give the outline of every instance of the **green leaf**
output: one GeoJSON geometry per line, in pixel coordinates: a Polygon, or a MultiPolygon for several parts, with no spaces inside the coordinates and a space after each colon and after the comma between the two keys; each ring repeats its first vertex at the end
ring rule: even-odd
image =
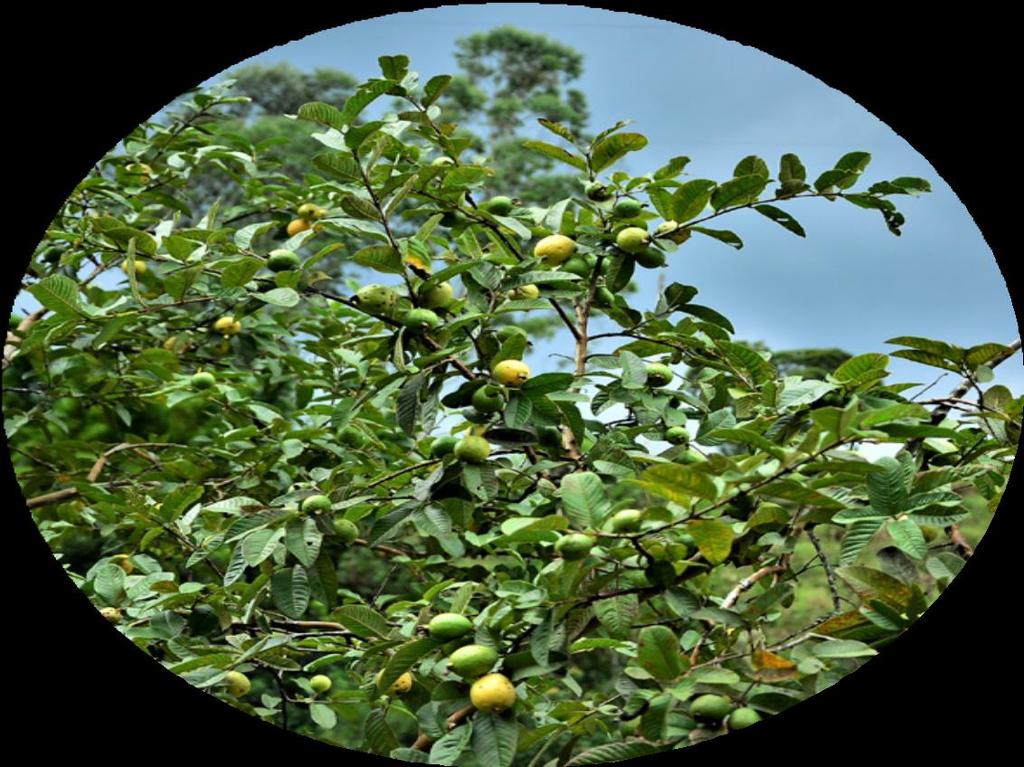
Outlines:
{"type": "Polygon", "coordinates": [[[439,642],[429,637],[426,637],[410,641],[398,647],[385,665],[377,685],[378,691],[385,692],[403,674],[411,669],[421,659],[439,646],[439,642]]]}
{"type": "Polygon", "coordinates": [[[361,265],[383,273],[402,274],[404,269],[400,255],[392,247],[384,245],[370,246],[362,248],[353,255],[352,260],[361,265]]]}
{"type": "Polygon", "coordinates": [[[663,682],[675,679],[685,671],[688,665],[682,655],[678,638],[668,626],[646,626],[639,633],[637,652],[637,660],[642,667],[658,680],[663,682]]]}
{"type": "Polygon", "coordinates": [[[912,519],[904,518],[890,521],[887,526],[887,531],[895,544],[899,549],[915,559],[922,560],[928,555],[928,545],[918,525],[912,519]]]}
{"type": "Polygon", "coordinates": [[[593,172],[598,173],[609,167],[630,152],[640,150],[647,146],[648,142],[646,137],[638,133],[617,133],[597,142],[590,150],[590,164],[593,172]]]}
{"type": "Polygon", "coordinates": [[[869,518],[855,521],[848,526],[842,540],[839,563],[843,565],[849,565],[856,561],[858,557],[882,527],[883,520],[878,518],[869,518]]]}
{"type": "Polygon", "coordinates": [[[298,117],[315,122],[330,128],[342,131],[347,123],[341,112],[334,107],[328,104],[320,102],[311,102],[301,105],[297,112],[298,117]]]}
{"type": "Polygon", "coordinates": [[[734,534],[731,526],[718,520],[694,520],[686,523],[686,529],[693,538],[701,554],[713,565],[719,564],[727,559],[731,550],[734,534]]]}
{"type": "Polygon", "coordinates": [[[245,537],[241,543],[242,556],[248,565],[255,567],[272,555],[275,547],[284,535],[284,529],[272,529],[262,528],[254,531],[245,537]]]}
{"type": "Polygon", "coordinates": [[[290,618],[297,619],[303,615],[308,607],[310,596],[308,579],[305,568],[299,565],[275,572],[271,579],[271,593],[275,606],[290,618]]]}
{"type": "Polygon", "coordinates": [[[729,207],[747,204],[756,200],[767,184],[767,177],[756,174],[751,174],[731,179],[717,186],[711,195],[710,202],[712,208],[716,211],[729,207]]]}
{"type": "Polygon", "coordinates": [[[528,140],[522,142],[522,146],[560,161],[569,165],[581,171],[586,171],[586,163],[584,159],[572,153],[561,147],[537,140],[528,140]]]}
{"type": "Polygon", "coordinates": [[[682,224],[700,215],[706,208],[710,200],[712,191],[717,186],[715,181],[707,179],[695,179],[684,183],[672,194],[668,204],[667,219],[682,224]]]}
{"type": "Polygon", "coordinates": [[[334,621],[342,624],[345,628],[358,636],[365,638],[379,637],[386,638],[390,632],[386,619],[374,610],[364,605],[346,605],[334,611],[331,616],[334,621]]]}
{"type": "Polygon", "coordinates": [[[695,497],[710,500],[716,500],[718,496],[718,489],[712,478],[706,474],[688,466],[676,464],[660,464],[646,470],[640,475],[640,479],[631,481],[639,485],[649,492],[656,494],[678,503],[687,504],[695,497]]]}
{"type": "Polygon", "coordinates": [[[755,155],[749,155],[741,160],[735,167],[733,173],[734,177],[739,177],[749,175],[758,175],[768,179],[770,174],[767,164],[763,159],[755,155]]]}
{"type": "Polygon", "coordinates": [[[540,397],[551,393],[568,389],[576,378],[570,373],[544,373],[528,380],[520,387],[523,393],[532,398],[540,397]]]}
{"type": "Polygon", "coordinates": [[[301,297],[295,289],[287,287],[273,289],[263,293],[257,293],[253,295],[268,304],[289,308],[296,306],[299,302],[301,297]]]}
{"type": "Polygon", "coordinates": [[[46,277],[28,288],[29,292],[46,308],[63,318],[79,318],[83,316],[78,288],[78,284],[67,276],[54,274],[46,277]]]}
{"type": "Polygon", "coordinates": [[[328,704],[318,702],[310,704],[309,710],[310,716],[314,723],[323,729],[331,730],[337,725],[337,716],[328,704]]]}
{"type": "MultiPolygon", "coordinates": [[[[229,288],[241,287],[251,280],[264,265],[262,260],[252,257],[244,257],[233,262],[222,270],[221,281],[224,287],[229,288]]],[[[171,296],[179,300],[203,270],[203,266],[199,265],[179,272],[175,276],[192,273],[190,281],[173,290],[169,284],[170,278],[165,281],[165,287],[171,296]]]]}
{"type": "Polygon", "coordinates": [[[848,658],[865,657],[877,655],[877,651],[868,645],[856,640],[830,640],[813,645],[813,652],[816,657],[823,658],[848,658]]]}
{"type": "Polygon", "coordinates": [[[314,520],[308,517],[303,519],[293,521],[286,527],[285,542],[286,547],[304,567],[310,567],[318,557],[323,537],[314,520]]]}
{"type": "Polygon", "coordinates": [[[323,153],[313,157],[312,163],[317,169],[326,174],[347,183],[362,183],[362,173],[359,163],[349,154],[337,152],[335,153],[323,153]]]}
{"type": "Polygon", "coordinates": [[[802,182],[806,180],[806,170],[804,166],[797,155],[790,153],[782,155],[780,162],[779,177],[779,181],[785,184],[792,182],[802,182]]]}
{"type": "Polygon", "coordinates": [[[837,574],[846,581],[862,600],[880,599],[899,611],[904,610],[911,600],[912,592],[909,586],[883,571],[863,566],[846,566],[837,569],[837,574]]]}
{"type": "Polygon", "coordinates": [[[473,719],[473,727],[471,737],[473,754],[478,764],[490,767],[510,767],[515,757],[518,739],[518,728],[514,718],[508,718],[495,714],[477,712],[473,719]]]}
{"type": "Polygon", "coordinates": [[[370,710],[364,722],[364,734],[368,748],[371,752],[381,755],[389,755],[398,745],[397,739],[387,722],[385,709],[376,708],[370,710]]]}
{"type": "Polygon", "coordinates": [[[577,529],[586,529],[596,526],[609,510],[610,504],[603,484],[599,476],[591,472],[578,472],[567,475],[562,481],[560,492],[563,510],[577,529]]]}
{"type": "Polygon", "coordinates": [[[453,76],[444,74],[446,75],[438,75],[431,78],[424,87],[424,94],[421,102],[422,106],[427,107],[436,101],[452,81],[453,76]]]}
{"type": "Polygon", "coordinates": [[[806,233],[800,223],[788,212],[773,206],[765,204],[754,206],[754,210],[779,224],[784,228],[800,237],[805,237],[806,233]]]}
{"type": "Polygon", "coordinates": [[[647,379],[646,363],[636,355],[628,351],[621,351],[619,355],[621,362],[623,374],[620,382],[623,387],[627,389],[639,389],[645,387],[647,379]]]}
{"type": "Polygon", "coordinates": [[[369,104],[394,86],[393,82],[386,80],[374,80],[363,86],[347,100],[338,118],[342,125],[349,125],[369,104]]]}
{"type": "Polygon", "coordinates": [[[661,750],[658,745],[642,740],[631,739],[627,741],[607,743],[582,751],[567,762],[566,767],[583,767],[587,765],[597,765],[612,762],[624,761],[653,754],[661,750]]]}
{"type": "Polygon", "coordinates": [[[470,721],[465,724],[457,727],[446,733],[431,745],[428,762],[432,764],[445,765],[454,765],[459,757],[469,744],[473,729],[473,723],[470,721]]]}
{"type": "Polygon", "coordinates": [[[734,232],[727,230],[715,230],[704,227],[690,226],[689,229],[722,242],[740,250],[743,246],[743,242],[734,232]]]}
{"type": "Polygon", "coordinates": [[[892,457],[882,457],[873,463],[883,470],[868,475],[866,481],[869,500],[872,507],[877,511],[891,516],[897,514],[905,507],[908,497],[908,491],[904,478],[902,465],[892,457]]]}
{"type": "Polygon", "coordinates": [[[639,602],[636,594],[627,594],[596,601],[593,606],[596,617],[612,637],[625,640],[630,637],[632,624],[635,620],[639,611],[639,602]]]}

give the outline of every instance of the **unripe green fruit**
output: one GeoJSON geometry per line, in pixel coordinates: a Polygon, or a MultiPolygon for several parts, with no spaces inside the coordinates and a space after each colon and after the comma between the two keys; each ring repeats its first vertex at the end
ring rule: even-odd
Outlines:
{"type": "Polygon", "coordinates": [[[574,255],[558,268],[562,271],[584,278],[590,275],[592,267],[588,264],[586,259],[582,256],[574,255]]]}
{"type": "Polygon", "coordinates": [[[614,294],[607,286],[600,286],[595,290],[594,297],[594,303],[600,307],[608,307],[614,305],[614,294]]]}
{"type": "Polygon", "coordinates": [[[508,291],[507,295],[510,300],[535,300],[540,297],[540,290],[538,286],[534,284],[526,284],[508,291]]]}
{"type": "Polygon", "coordinates": [[[494,386],[486,385],[474,391],[472,398],[472,403],[473,407],[482,413],[492,413],[497,412],[503,409],[506,404],[499,388],[494,386]]]}
{"type": "Polygon", "coordinates": [[[487,673],[498,659],[498,654],[493,648],[475,644],[470,644],[457,649],[448,657],[449,667],[455,674],[464,677],[476,677],[487,673]]]}
{"type": "Polygon", "coordinates": [[[657,226],[655,231],[656,235],[665,235],[675,231],[679,226],[677,222],[673,220],[667,220],[657,226]]]}
{"type": "Polygon", "coordinates": [[[469,223],[466,217],[461,211],[449,211],[444,213],[439,222],[440,225],[447,228],[451,228],[469,223]]]}
{"type": "Polygon", "coordinates": [[[527,334],[524,330],[514,325],[505,325],[496,329],[495,334],[498,339],[503,342],[516,335],[521,335],[526,336],[527,334]]]}
{"type": "Polygon", "coordinates": [[[332,680],[327,675],[314,675],[310,680],[310,685],[314,692],[315,693],[320,694],[328,691],[332,685],[332,680]]]}
{"type": "Polygon", "coordinates": [[[458,437],[451,435],[447,435],[436,438],[431,444],[429,451],[431,457],[438,458],[451,454],[455,448],[459,441],[458,437]]]}
{"type": "Polygon", "coordinates": [[[449,641],[460,637],[472,631],[473,626],[471,621],[464,616],[454,613],[442,613],[433,617],[428,624],[428,633],[432,638],[442,641],[449,641]]]}
{"type": "Polygon", "coordinates": [[[618,201],[613,208],[612,215],[617,218],[633,218],[641,213],[643,206],[640,201],[630,198],[623,198],[618,201]]]}
{"type": "Polygon", "coordinates": [[[214,386],[216,382],[215,376],[208,372],[198,372],[193,375],[190,380],[192,388],[202,390],[208,389],[214,386]]]}
{"type": "Polygon", "coordinates": [[[552,426],[543,426],[538,429],[538,438],[541,445],[551,448],[563,448],[563,436],[561,431],[558,427],[552,426]]]}
{"type": "Polygon", "coordinates": [[[923,537],[926,542],[930,543],[936,540],[941,533],[941,529],[931,525],[921,525],[920,529],[923,537]]]}
{"type": "Polygon", "coordinates": [[[674,458],[675,462],[683,464],[690,464],[703,462],[707,460],[707,458],[692,448],[690,448],[681,455],[674,458]]]}
{"type": "Polygon", "coordinates": [[[626,227],[619,232],[616,237],[616,245],[626,253],[635,254],[639,253],[647,248],[650,242],[650,238],[646,229],[638,227],[626,227]]]}
{"type": "Polygon", "coordinates": [[[278,272],[286,271],[295,269],[299,266],[300,262],[298,255],[291,251],[284,249],[277,249],[270,252],[267,261],[267,266],[271,271],[278,272]]]}
{"type": "Polygon", "coordinates": [[[455,447],[454,452],[455,456],[461,460],[470,463],[483,463],[488,457],[490,453],[490,445],[486,439],[482,437],[473,435],[468,435],[460,440],[455,447]]]}
{"type": "Polygon", "coordinates": [[[570,238],[560,234],[554,234],[543,238],[535,245],[533,255],[537,258],[543,259],[548,266],[558,266],[570,258],[576,252],[576,242],[570,238]]]}
{"type": "Polygon", "coordinates": [[[611,192],[602,184],[596,181],[592,181],[587,184],[585,188],[585,194],[591,200],[599,202],[608,200],[611,196],[611,192]]]}
{"type": "Polygon", "coordinates": [[[664,387],[674,379],[674,373],[670,367],[661,363],[650,363],[645,366],[647,377],[647,383],[653,387],[664,387]]]}
{"type": "Polygon", "coordinates": [[[664,436],[665,440],[672,444],[676,445],[687,444],[690,440],[690,436],[688,431],[684,427],[676,426],[666,430],[664,436]]]}
{"type": "Polygon", "coordinates": [[[353,543],[358,537],[359,531],[357,525],[350,520],[343,518],[336,518],[333,524],[335,534],[347,545],[353,543]]]}
{"type": "Polygon", "coordinates": [[[633,255],[634,260],[639,266],[649,269],[659,268],[666,265],[667,261],[665,254],[661,251],[654,248],[648,248],[633,255]]]}
{"type": "Polygon", "coordinates": [[[228,671],[224,678],[229,693],[236,697],[241,697],[247,694],[251,688],[251,682],[245,674],[237,671],[228,671]]]}
{"type": "Polygon", "coordinates": [[[321,494],[317,494],[305,498],[301,503],[300,508],[303,513],[310,513],[314,514],[321,513],[325,513],[331,510],[332,502],[328,496],[321,494]]]}
{"type": "Polygon", "coordinates": [[[705,720],[720,721],[728,715],[732,707],[731,702],[726,698],[722,696],[714,694],[706,694],[698,697],[691,702],[690,707],[690,713],[693,717],[705,720]]]}
{"type": "Polygon", "coordinates": [[[624,509],[615,513],[611,519],[611,528],[613,532],[620,533],[637,531],[640,527],[642,522],[642,512],[637,509],[624,509]]]}
{"type": "Polygon", "coordinates": [[[595,543],[593,538],[585,534],[579,533],[572,533],[562,537],[556,542],[555,547],[556,552],[564,559],[570,561],[579,560],[585,558],[589,553],[595,543]]]}
{"type": "Polygon", "coordinates": [[[739,730],[753,725],[761,721],[761,716],[755,709],[748,707],[741,707],[732,712],[729,716],[728,721],[728,726],[730,730],[739,730]]]}
{"type": "Polygon", "coordinates": [[[431,288],[421,294],[421,298],[423,305],[429,308],[443,308],[448,306],[454,300],[454,291],[452,286],[449,282],[445,282],[431,288]]]}
{"type": "Polygon", "coordinates": [[[433,311],[429,309],[416,308],[409,311],[405,316],[402,321],[407,328],[417,331],[423,331],[435,329],[442,324],[440,317],[433,311]]]}
{"type": "Polygon", "coordinates": [[[385,313],[393,309],[398,300],[398,293],[392,288],[378,284],[370,284],[359,289],[355,295],[355,299],[361,309],[373,313],[385,313]]]}
{"type": "Polygon", "coordinates": [[[498,673],[492,673],[480,678],[471,686],[470,695],[470,700],[474,707],[480,711],[487,713],[500,713],[514,706],[516,699],[516,695],[514,687],[507,677],[498,673]]]}
{"type": "Polygon", "coordinates": [[[512,200],[506,196],[494,196],[484,204],[486,210],[494,215],[504,216],[511,212],[513,205],[512,200]]]}
{"type": "Polygon", "coordinates": [[[650,564],[645,570],[645,576],[652,585],[661,588],[667,588],[674,584],[678,577],[674,566],[670,562],[664,561],[657,561],[650,564]]]}

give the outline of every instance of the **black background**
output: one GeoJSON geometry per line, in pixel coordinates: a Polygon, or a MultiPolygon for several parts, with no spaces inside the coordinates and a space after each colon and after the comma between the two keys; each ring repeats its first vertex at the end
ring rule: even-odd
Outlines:
{"type": "MultiPolygon", "coordinates": [[[[24,46],[8,60],[6,124],[17,131],[6,142],[8,173],[7,231],[16,241],[4,261],[11,274],[3,289],[9,306],[28,258],[56,210],[96,159],[134,127],[187,88],[263,49],[357,19],[332,10],[338,3],[251,6],[235,4],[106,5],[84,9],[23,6],[18,23],[9,23],[7,44],[24,46]]],[[[1011,99],[1019,90],[1014,59],[1017,27],[1004,12],[970,15],[924,6],[921,10],[878,4],[783,4],[748,9],[730,4],[721,11],[681,12],[671,19],[752,46],[800,67],[853,98],[896,130],[932,163],[965,203],[1010,280],[1019,318],[1020,295],[1009,271],[1009,240],[1020,216],[1009,211],[1019,195],[1018,121],[1010,116],[1011,99]]],[[[242,714],[170,675],[108,625],[63,575],[27,514],[6,460],[2,476],[11,484],[5,551],[16,560],[3,570],[4,638],[5,746],[55,759],[248,761],[275,756],[382,761],[301,738],[242,714]]],[[[1019,504],[1021,467],[1017,462],[1013,485],[976,554],[933,609],[876,659],[826,692],[752,729],[648,760],[748,757],[774,765],[813,761],[933,758],[943,762],[1000,751],[1018,738],[1009,725],[1020,704],[1000,699],[1015,695],[1019,679],[1020,538],[1010,536],[1009,510],[1019,504]]],[[[636,2],[624,6],[589,4],[666,18],[668,13],[636,2]]],[[[951,296],[935,296],[953,311],[970,311],[951,296]]],[[[397,3],[376,3],[374,16],[402,9],[397,3]]]]}

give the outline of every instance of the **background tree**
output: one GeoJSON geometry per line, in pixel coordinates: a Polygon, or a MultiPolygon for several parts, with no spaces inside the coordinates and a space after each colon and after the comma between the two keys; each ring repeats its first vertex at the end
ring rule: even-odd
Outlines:
{"type": "Polygon", "coordinates": [[[460,765],[594,764],[679,748],[771,717],[856,669],[921,615],[972,554],[966,523],[979,532],[1000,501],[1019,442],[1024,398],[991,383],[992,369],[1020,351],[1020,341],[961,346],[922,337],[894,336],[892,354],[963,376],[950,395],[916,403],[903,396],[909,384],[887,382],[889,354],[857,354],[820,377],[781,372],[768,354],[736,341],[729,319],[697,301],[698,287],[669,283],[651,300],[631,301],[621,292],[636,269],[659,268],[695,235],[736,247],[742,240],[719,219],[763,215],[791,231],[802,231],[786,207],[796,197],[876,211],[893,233],[905,223],[891,198],[928,192],[927,181],[905,176],[859,188],[871,155],[852,151],[811,179],[795,154],[772,163],[747,155],[725,180],[685,179],[683,157],[635,178],[614,166],[647,139],[618,125],[585,140],[561,123],[542,122],[557,144],[532,141],[526,147],[575,169],[578,194],[550,205],[506,205],[483,194],[493,169],[473,159],[470,139],[455,134],[437,103],[452,78],[418,78],[405,56],[383,56],[380,76],[359,84],[344,104],[308,103],[297,109],[320,145],[301,184],[269,169],[258,146],[246,152],[210,126],[241,103],[222,86],[188,95],[176,117],[140,126],[77,187],[49,228],[24,283],[43,308],[19,320],[4,349],[4,414],[12,461],[35,521],[71,577],[124,635],[175,674],[253,715],[331,742],[401,759],[460,765]],[[556,318],[573,353],[573,371],[532,374],[523,320],[538,313],[556,318]],[[190,206],[189,188],[207,170],[238,184],[237,203],[190,206]],[[372,284],[323,273],[326,256],[340,253],[345,262],[374,271],[372,284]],[[280,241],[281,225],[312,197],[331,208],[280,241]],[[374,120],[367,108],[385,95],[405,100],[406,111],[374,120]],[[385,578],[366,582],[371,557],[386,563],[385,578]],[[604,201],[581,193],[588,182],[606,187],[604,201]],[[868,443],[896,454],[868,461],[868,443]],[[600,314],[613,330],[592,332],[600,314]]]}

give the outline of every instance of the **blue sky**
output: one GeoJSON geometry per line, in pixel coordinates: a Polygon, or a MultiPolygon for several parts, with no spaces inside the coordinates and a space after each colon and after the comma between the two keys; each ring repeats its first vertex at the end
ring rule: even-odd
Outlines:
{"type": "MultiPolygon", "coordinates": [[[[800,239],[751,211],[720,218],[719,223],[740,233],[747,245],[739,251],[697,235],[671,256],[666,278],[700,287],[699,301],[731,317],[739,339],[761,340],[778,349],[837,345],[853,353],[892,350],[883,342],[896,335],[926,335],[966,346],[991,341],[1007,343],[1019,335],[1007,288],[995,260],[969,213],[927,160],[888,127],[849,98],[801,70],[752,48],[696,29],[631,14],[577,7],[525,4],[455,6],[393,15],[334,28],[270,50],[248,61],[266,63],[285,61],[301,68],[333,67],[363,78],[378,76],[377,56],[405,52],[422,78],[456,70],[453,54],[456,38],[506,24],[552,36],[584,53],[584,75],[575,85],[588,95],[594,130],[626,118],[651,140],[646,150],[629,156],[620,167],[635,174],[653,170],[674,154],[690,156],[689,176],[725,180],[741,156],[759,154],[775,169],[781,153],[797,152],[813,178],[849,150],[865,150],[874,155],[863,184],[903,175],[924,177],[932,183],[933,194],[895,199],[908,220],[901,238],[890,235],[878,214],[841,202],[798,200],[784,206],[803,222],[809,237],[800,239]]],[[[932,382],[938,371],[893,358],[891,380],[932,382]]],[[[1001,366],[997,379],[1017,392],[1024,390],[1024,373],[1019,356],[1001,366]]],[[[537,370],[554,364],[547,355],[567,342],[539,343],[531,361],[537,370]]],[[[642,271],[639,295],[653,297],[658,272],[642,271]]],[[[951,374],[931,393],[936,396],[956,383],[951,374]]],[[[15,305],[30,306],[22,297],[15,305]]]]}
{"type": "MultiPolygon", "coordinates": [[[[376,60],[382,54],[406,53],[423,79],[456,69],[453,54],[456,38],[506,24],[550,35],[584,53],[584,76],[575,84],[589,97],[592,130],[626,119],[651,140],[646,149],[629,157],[621,167],[636,174],[652,170],[674,154],[691,156],[690,176],[726,179],[741,156],[758,153],[775,169],[781,153],[796,152],[813,177],[851,149],[873,154],[864,184],[907,174],[931,180],[934,193],[917,198],[896,198],[908,221],[901,238],[890,235],[876,212],[821,200],[795,200],[786,207],[802,221],[809,237],[801,240],[753,212],[741,212],[720,221],[741,235],[747,245],[739,251],[697,236],[671,257],[666,278],[700,287],[700,300],[732,318],[739,338],[763,340],[776,348],[840,346],[854,353],[889,350],[883,341],[897,335],[924,335],[966,345],[990,341],[1008,342],[1019,335],[1006,284],[988,247],[965,207],[927,161],[889,127],[847,97],[803,71],[758,50],[700,30],[632,14],[576,7],[527,4],[458,5],[393,15],[334,28],[270,50],[249,61],[267,63],[286,61],[301,68],[334,67],[364,78],[379,75],[376,60]]],[[[892,380],[931,382],[933,370],[894,358],[892,380]]],[[[1000,369],[998,379],[1016,391],[1024,390],[1024,376],[1019,355],[1000,369]]],[[[641,295],[653,295],[656,272],[642,273],[641,295]]],[[[548,366],[542,358],[565,340],[536,349],[535,364],[548,366]]]]}

